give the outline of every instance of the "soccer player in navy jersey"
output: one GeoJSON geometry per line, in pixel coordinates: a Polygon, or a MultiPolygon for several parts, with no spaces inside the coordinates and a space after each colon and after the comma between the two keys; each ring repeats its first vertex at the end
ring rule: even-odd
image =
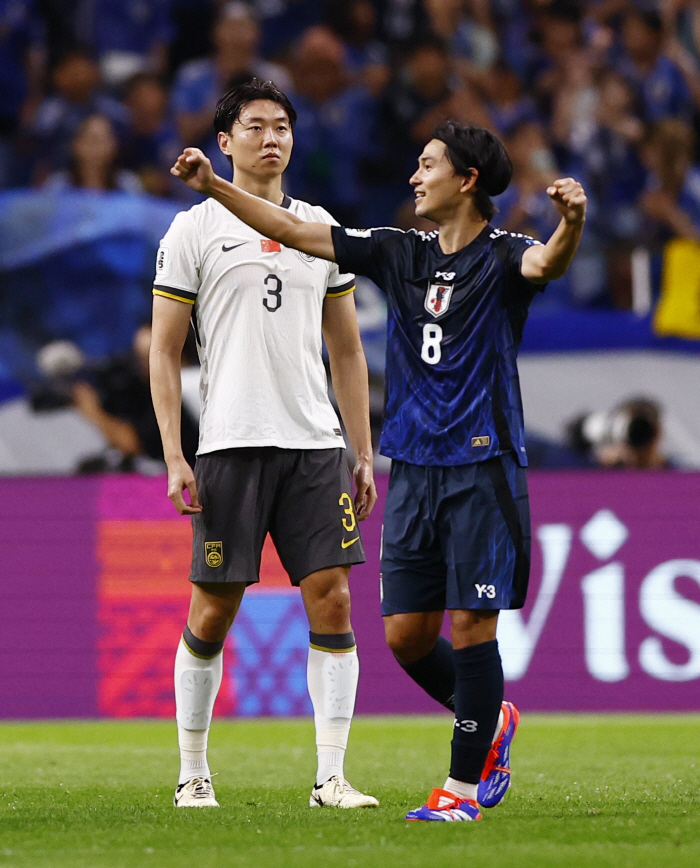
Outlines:
{"type": "Polygon", "coordinates": [[[499,610],[524,606],[529,571],[530,536],[522,410],[516,356],[529,306],[538,289],[565,273],[577,249],[585,219],[586,196],[581,184],[570,178],[555,181],[546,191],[562,218],[546,244],[492,227],[495,210],[490,198],[506,190],[511,178],[511,162],[501,142],[486,129],[445,121],[435,130],[410,181],[415,193],[415,213],[434,221],[439,229],[429,233],[388,228],[352,229],[306,222],[215,177],[208,159],[199,150],[186,148],[171,171],[196,190],[212,196],[258,232],[305,253],[337,262],[342,270],[368,275],[386,294],[389,309],[385,417],[380,449],[393,460],[385,510],[382,561],[382,611],[387,641],[400,665],[425,691],[455,713],[450,772],[442,789],[434,789],[425,805],[406,814],[409,820],[464,821],[481,819],[480,806],[491,807],[501,801],[510,783],[509,749],[520,716],[512,703],[503,702],[503,672],[495,634],[499,610]],[[439,634],[446,609],[451,619],[451,643],[439,634]]]}

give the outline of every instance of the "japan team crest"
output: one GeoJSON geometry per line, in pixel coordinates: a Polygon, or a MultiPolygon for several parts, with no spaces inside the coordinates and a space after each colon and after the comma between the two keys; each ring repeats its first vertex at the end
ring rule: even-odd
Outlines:
{"type": "Polygon", "coordinates": [[[448,310],[454,285],[443,283],[433,282],[429,284],[424,305],[426,309],[432,316],[437,318],[442,315],[448,310]]]}

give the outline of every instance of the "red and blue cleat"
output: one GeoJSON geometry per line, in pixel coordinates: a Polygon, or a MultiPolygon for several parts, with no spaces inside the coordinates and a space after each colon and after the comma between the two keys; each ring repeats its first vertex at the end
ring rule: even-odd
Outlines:
{"type": "Polygon", "coordinates": [[[429,821],[448,822],[477,821],[482,819],[478,804],[474,801],[469,799],[461,799],[453,794],[442,789],[433,789],[426,804],[415,810],[408,812],[405,819],[409,821],[429,821]]]}
{"type": "Polygon", "coordinates": [[[478,786],[478,803],[485,808],[492,808],[501,802],[511,784],[510,755],[510,746],[520,721],[520,713],[513,703],[504,701],[501,707],[503,718],[501,730],[488,755],[478,786]]]}

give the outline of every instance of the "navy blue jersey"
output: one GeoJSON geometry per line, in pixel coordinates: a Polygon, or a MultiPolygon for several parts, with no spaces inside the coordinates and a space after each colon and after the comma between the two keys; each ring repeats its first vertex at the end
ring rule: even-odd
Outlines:
{"type": "Polygon", "coordinates": [[[524,425],[516,358],[529,306],[540,286],[530,283],[519,273],[523,252],[537,241],[524,235],[513,235],[488,225],[471,244],[452,254],[444,254],[439,247],[437,231],[430,233],[384,228],[362,230],[332,227],[335,256],[341,270],[367,275],[386,293],[388,304],[388,328],[385,417],[380,446],[383,455],[417,465],[453,466],[475,463],[512,450],[523,467],[527,464],[524,442],[524,425]]]}

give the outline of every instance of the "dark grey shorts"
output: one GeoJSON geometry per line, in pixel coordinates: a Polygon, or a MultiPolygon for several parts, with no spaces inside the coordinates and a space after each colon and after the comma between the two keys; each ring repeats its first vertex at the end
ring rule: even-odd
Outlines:
{"type": "Polygon", "coordinates": [[[197,457],[195,473],[203,513],[193,516],[193,553],[190,580],[194,582],[258,582],[262,550],[267,533],[271,535],[281,561],[294,586],[306,576],[320,569],[365,562],[365,556],[354,509],[351,482],[344,449],[298,450],[269,447],[227,449],[197,457]]]}

